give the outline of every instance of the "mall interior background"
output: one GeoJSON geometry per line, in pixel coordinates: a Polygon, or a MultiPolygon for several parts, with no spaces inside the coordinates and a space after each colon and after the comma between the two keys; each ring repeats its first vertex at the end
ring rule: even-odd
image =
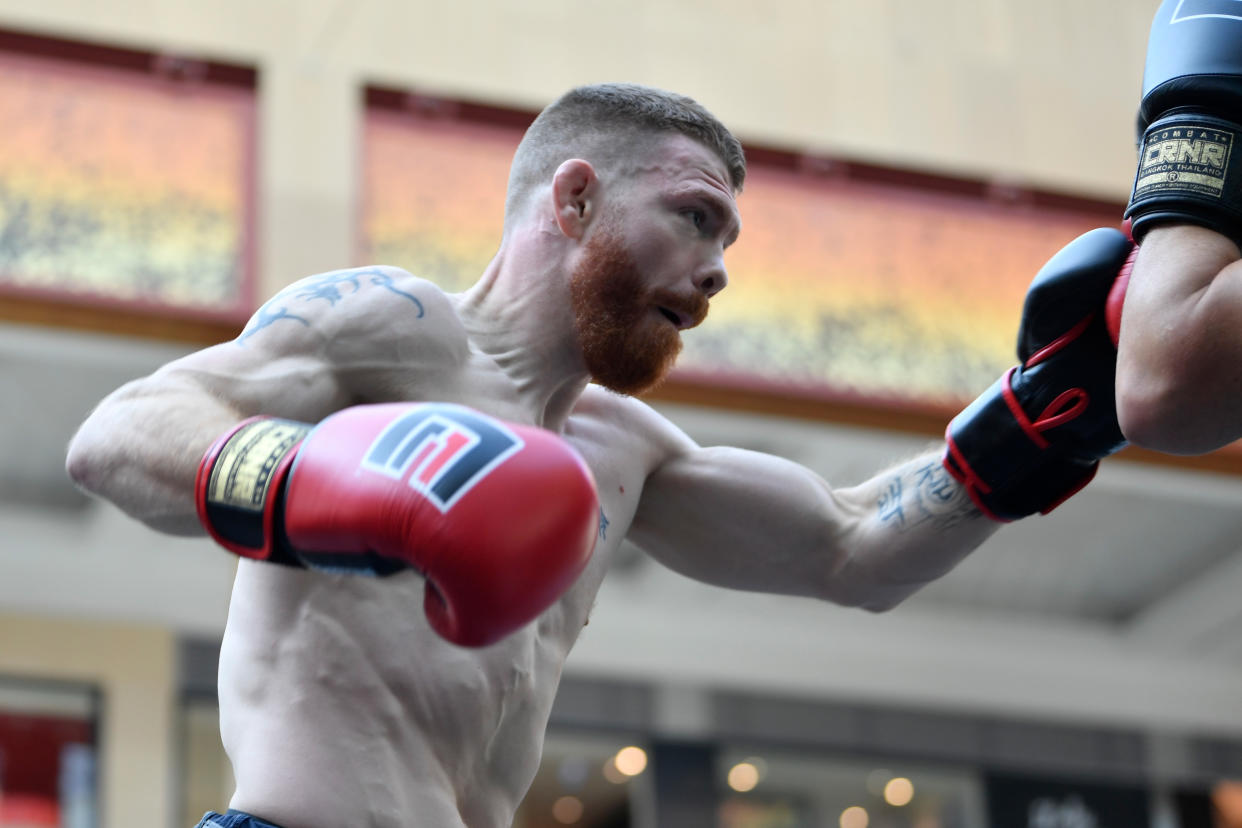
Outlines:
{"type": "MultiPolygon", "coordinates": [[[[1023,287],[1040,262],[1081,230],[1117,220],[1134,172],[1134,115],[1153,0],[945,0],[797,0],[774,7],[731,1],[399,3],[392,0],[0,1],[0,415],[0,826],[184,826],[226,804],[232,780],[215,732],[214,659],[226,613],[233,559],[206,541],[160,537],[73,490],[63,473],[64,444],[93,404],[110,390],[184,352],[229,337],[264,298],[301,276],[375,260],[453,281],[487,260],[498,233],[504,159],[529,115],[575,84],[618,79],[677,89],[705,103],[750,146],[755,181],[739,202],[747,229],[727,260],[733,283],[699,340],[689,336],[686,367],[650,400],[702,444],[736,444],[793,457],[836,483],[851,483],[934,442],[948,415],[1006,365],[1023,287]]],[[[1009,527],[943,580],[887,615],[695,585],[627,549],[567,664],[541,771],[520,816],[520,826],[898,827],[1242,826],[1233,779],[1242,780],[1241,462],[1234,448],[1184,462],[1134,451],[1106,464],[1092,487],[1053,514],[1009,527]]]]}

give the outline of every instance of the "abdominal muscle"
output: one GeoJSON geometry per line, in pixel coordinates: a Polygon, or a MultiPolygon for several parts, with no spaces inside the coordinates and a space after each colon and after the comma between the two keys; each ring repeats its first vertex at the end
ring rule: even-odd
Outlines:
{"type": "Polygon", "coordinates": [[[399,828],[417,823],[421,828],[498,828],[508,826],[538,767],[544,731],[565,656],[584,621],[573,608],[590,603],[570,597],[596,579],[584,578],[562,601],[529,626],[489,648],[465,649],[446,643],[431,630],[423,615],[423,579],[410,571],[382,579],[308,572],[241,560],[221,652],[219,680],[221,734],[239,785],[229,806],[289,828],[399,828]]]}

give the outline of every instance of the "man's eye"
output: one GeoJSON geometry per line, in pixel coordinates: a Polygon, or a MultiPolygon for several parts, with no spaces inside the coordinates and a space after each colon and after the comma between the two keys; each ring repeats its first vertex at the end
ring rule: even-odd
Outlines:
{"type": "Polygon", "coordinates": [[[689,209],[682,212],[693,224],[696,229],[702,229],[706,221],[706,215],[704,211],[699,209],[689,209]]]}

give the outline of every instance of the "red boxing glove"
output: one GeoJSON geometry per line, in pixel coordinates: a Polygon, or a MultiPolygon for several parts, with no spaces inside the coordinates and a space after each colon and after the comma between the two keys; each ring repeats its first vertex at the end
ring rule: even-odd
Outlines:
{"type": "Polygon", "coordinates": [[[490,644],[530,622],[557,600],[580,574],[591,556],[598,530],[599,508],[592,475],[578,454],[559,436],[540,428],[508,424],[458,405],[394,403],[346,408],[315,426],[268,418],[250,419],[217,441],[201,462],[196,489],[200,519],[219,543],[242,556],[322,570],[384,575],[412,566],[426,577],[424,608],[432,627],[449,641],[470,647],[490,644]]]}
{"type": "Polygon", "coordinates": [[[1134,261],[1138,248],[1136,247],[1114,282],[1106,299],[1105,310],[1106,323],[1110,338],[1114,346],[1119,344],[1120,329],[1124,305],[1124,301],[1134,261]]]}
{"type": "MultiPolygon", "coordinates": [[[[1110,338],[1115,347],[1119,343],[1120,329],[1125,297],[1130,277],[1139,249],[1136,244],[1131,252],[1109,291],[1105,306],[1105,319],[1110,338]]],[[[1133,242],[1132,225],[1130,218],[1122,222],[1121,230],[1129,240],[1133,242]]]]}

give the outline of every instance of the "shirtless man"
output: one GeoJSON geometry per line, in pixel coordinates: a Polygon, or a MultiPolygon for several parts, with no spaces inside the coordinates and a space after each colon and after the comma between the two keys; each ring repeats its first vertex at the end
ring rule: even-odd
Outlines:
{"type": "Polygon", "coordinates": [[[643,87],[605,84],[573,90],[541,114],[514,155],[500,251],[471,290],[453,296],[395,267],[371,267],[323,275],[292,285],[261,308],[237,340],[184,357],[113,393],[89,416],[70,446],[67,468],[75,481],[161,532],[211,534],[241,556],[220,658],[220,729],[238,781],[229,815],[208,814],[203,826],[311,828],[499,828],[510,824],[539,764],[543,735],[564,660],[584,624],[611,557],[626,536],[674,571],[723,587],[807,596],[875,611],[888,609],[950,569],[1006,521],[1050,509],[1087,483],[1101,458],[1122,445],[1112,402],[1114,354],[1099,311],[1129,244],[1120,234],[1081,237],[1039,272],[1028,299],[1016,366],[951,423],[945,445],[852,488],[834,488],[811,471],[784,459],[729,447],[702,447],[632,395],[660,381],[679,350],[681,330],[703,321],[710,298],[728,284],[722,255],[741,229],[735,200],[746,172],[740,144],[712,115],[687,98],[643,87]],[[434,418],[450,430],[468,421],[479,431],[514,436],[526,447],[479,473],[468,518],[447,501],[419,510],[431,478],[413,445],[385,440],[434,418]],[[529,526],[551,511],[567,537],[559,543],[529,526]],[[541,433],[550,471],[524,461],[541,433]],[[251,508],[238,508],[237,489],[256,496],[251,508]],[[507,515],[491,526],[484,502],[507,515]]]}

